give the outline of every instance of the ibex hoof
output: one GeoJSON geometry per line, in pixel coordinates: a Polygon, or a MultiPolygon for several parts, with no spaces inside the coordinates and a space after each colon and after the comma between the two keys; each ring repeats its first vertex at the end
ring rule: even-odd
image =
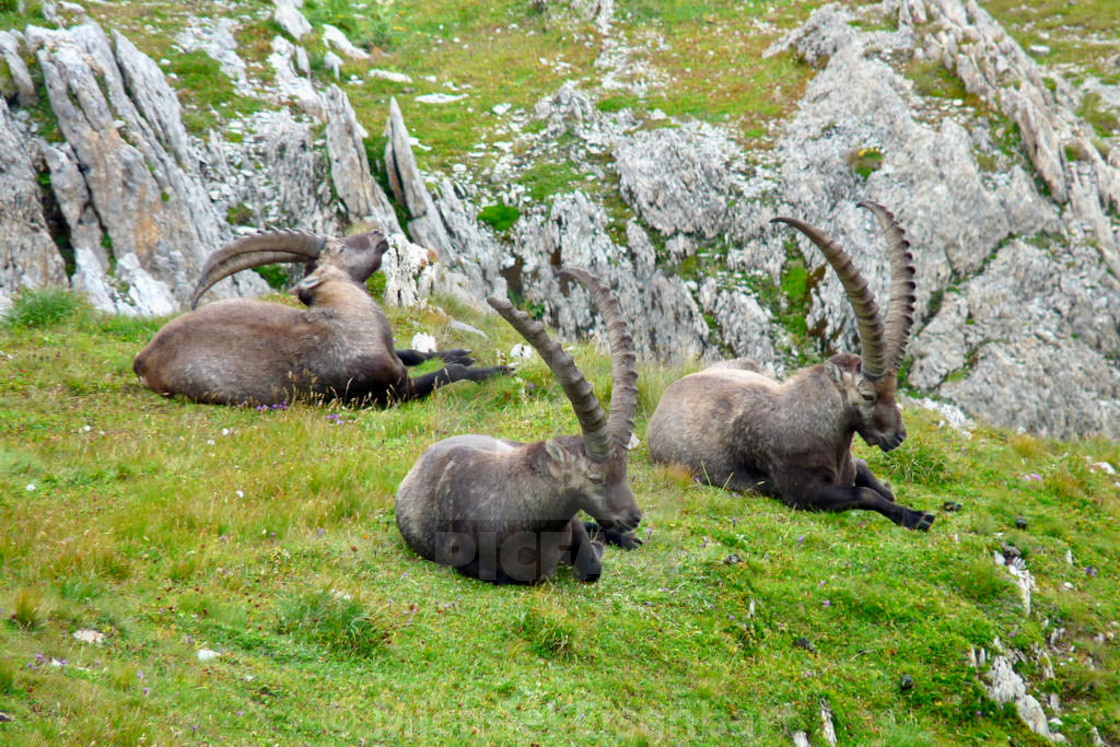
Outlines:
{"type": "Polygon", "coordinates": [[[449,350],[436,351],[434,355],[439,357],[446,363],[456,363],[468,366],[473,365],[475,361],[470,355],[472,351],[468,349],[453,349],[449,350]]]}
{"type": "Polygon", "coordinates": [[[935,516],[930,513],[923,512],[913,514],[906,523],[907,528],[922,531],[928,531],[935,520],[935,516]]]}
{"type": "Polygon", "coordinates": [[[601,575],[601,569],[584,574],[577,571],[575,574],[577,579],[578,580],[585,583],[596,583],[599,579],[601,575]]]}

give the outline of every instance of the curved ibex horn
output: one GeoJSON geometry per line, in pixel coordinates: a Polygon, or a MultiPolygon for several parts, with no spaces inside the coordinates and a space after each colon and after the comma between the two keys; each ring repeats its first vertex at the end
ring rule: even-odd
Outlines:
{"type": "Polygon", "coordinates": [[[617,298],[600,279],[583,268],[571,266],[560,270],[560,279],[577,278],[591,293],[594,301],[607,326],[608,338],[612,368],[612,391],[608,427],[615,444],[624,449],[628,449],[633,432],[638,403],[636,357],[633,351],[633,342],[617,298]]]}
{"type": "Polygon", "coordinates": [[[191,295],[191,308],[195,308],[202,295],[217,282],[239,271],[277,262],[304,262],[318,258],[326,242],[324,237],[304,232],[276,231],[255,234],[241,238],[213,252],[207,259],[202,269],[200,277],[191,295]]]}
{"type": "Polygon", "coordinates": [[[592,386],[583,375],[570,355],[564,352],[560,344],[552,340],[541,323],[533,320],[526,314],[514,308],[508,300],[489,296],[486,301],[537,350],[561,384],[581,425],[586,450],[589,457],[598,462],[609,462],[615,453],[606,416],[595,395],[592,386]]]}
{"type": "Polygon", "coordinates": [[[875,299],[862,275],[854,265],[851,258],[841,246],[815,227],[794,218],[776,217],[771,222],[783,222],[802,232],[820,249],[835,271],[845,290],[856,317],[861,346],[862,372],[867,379],[876,380],[882,378],[888,369],[884,339],[884,328],[875,299]]]}
{"type": "Polygon", "coordinates": [[[914,320],[916,297],[915,269],[904,230],[898,223],[892,213],[879,204],[869,200],[864,200],[857,204],[873,212],[886,237],[891,270],[890,298],[886,314],[885,327],[886,362],[890,369],[897,370],[900,365],[914,320]]]}

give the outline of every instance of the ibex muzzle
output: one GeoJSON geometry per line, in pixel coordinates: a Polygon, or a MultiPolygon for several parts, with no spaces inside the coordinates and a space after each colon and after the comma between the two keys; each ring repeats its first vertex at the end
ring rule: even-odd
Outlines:
{"type": "Polygon", "coordinates": [[[773,494],[795,508],[830,511],[859,508],[877,511],[903,527],[927,531],[935,517],[895,503],[893,492],[874,477],[864,461],[852,458],[851,441],[856,432],[869,444],[890,452],[904,441],[906,433],[896,400],[897,372],[913,322],[915,290],[913,261],[903,231],[887,209],[868,200],[859,204],[874,213],[886,237],[891,269],[890,302],[884,324],[872,293],[846,252],[819,230],[794,218],[775,218],[804,232],[821,250],[842,282],[857,319],[862,356],[842,352],[782,383],[763,375],[757,365],[747,359],[720,364],[675,382],[665,392],[646,430],[651,454],[655,461],[683,464],[712,485],[773,494]]]}

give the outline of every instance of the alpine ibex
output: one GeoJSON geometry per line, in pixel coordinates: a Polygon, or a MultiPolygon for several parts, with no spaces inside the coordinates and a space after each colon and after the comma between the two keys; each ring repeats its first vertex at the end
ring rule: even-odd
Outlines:
{"type": "Polygon", "coordinates": [[[846,251],[816,228],[793,218],[774,218],[799,230],[819,247],[839,277],[855,313],[863,357],[842,352],[781,384],[762,374],[756,364],[745,359],[719,364],[675,382],[666,390],[647,428],[647,440],[654,461],[681,464],[710,484],[738,491],[752,490],[775,495],[794,508],[827,511],[843,511],[855,508],[877,511],[905,528],[928,530],[935,516],[896,504],[893,492],[874,477],[864,461],[852,457],[851,444],[854,433],[886,452],[898,447],[907,436],[896,401],[897,371],[913,322],[915,291],[913,260],[903,231],[891,213],[872,201],[858,203],[874,213],[886,237],[891,269],[890,300],[884,325],[874,298],[846,251]]]}
{"type": "Polygon", "coordinates": [[[221,279],[236,272],[274,262],[307,262],[310,273],[291,291],[308,307],[304,309],[250,299],[223,300],[189,312],[167,323],[135,359],[134,370],[144,385],[164,395],[180,394],[199,402],[227,404],[275,404],[305,395],[358,403],[400,401],[425,396],[438,386],[463,379],[478,381],[509,371],[506,367],[472,368],[468,350],[459,349],[429,353],[394,349],[390,322],[364,286],[369,276],[379,268],[388,243],[380,232],[371,232],[340,239],[299,232],[268,232],[245,237],[215,252],[207,261],[192,296],[192,309],[205,291],[221,279]],[[448,364],[440,370],[410,379],[405,366],[414,365],[437,355],[448,364]]]}
{"type": "Polygon", "coordinates": [[[396,501],[396,521],[407,545],[424,558],[453,567],[464,575],[495,583],[534,583],[549,577],[560,562],[572,564],[577,579],[596,582],[601,572],[602,540],[631,550],[642,543],[632,534],[642,517],[627,479],[628,452],[637,407],[636,368],[631,338],[616,299],[596,277],[579,268],[565,268],[560,278],[578,278],[590,291],[607,327],[611,354],[613,387],[609,419],[604,413],[590,385],[571,358],[548,335],[544,327],[513,307],[508,300],[491,297],[487,301],[539,352],[561,384],[580,422],[583,436],[559,436],[531,445],[484,435],[462,435],[439,442],[424,452],[399,486],[396,501]],[[599,525],[577,520],[580,509],[591,515],[599,525]]]}

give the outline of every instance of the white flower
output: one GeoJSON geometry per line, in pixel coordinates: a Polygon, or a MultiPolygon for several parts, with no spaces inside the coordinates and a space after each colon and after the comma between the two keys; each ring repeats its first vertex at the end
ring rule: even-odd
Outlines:
{"type": "Polygon", "coordinates": [[[235,495],[239,498],[243,498],[244,496],[244,491],[243,491],[239,489],[235,491],[235,495]]]}
{"type": "Polygon", "coordinates": [[[26,487],[27,492],[32,492],[36,490],[37,486],[33,483],[29,483],[26,487]]]}
{"type": "Polygon", "coordinates": [[[197,659],[202,662],[208,662],[220,656],[219,652],[204,648],[197,651],[197,659]]]}

